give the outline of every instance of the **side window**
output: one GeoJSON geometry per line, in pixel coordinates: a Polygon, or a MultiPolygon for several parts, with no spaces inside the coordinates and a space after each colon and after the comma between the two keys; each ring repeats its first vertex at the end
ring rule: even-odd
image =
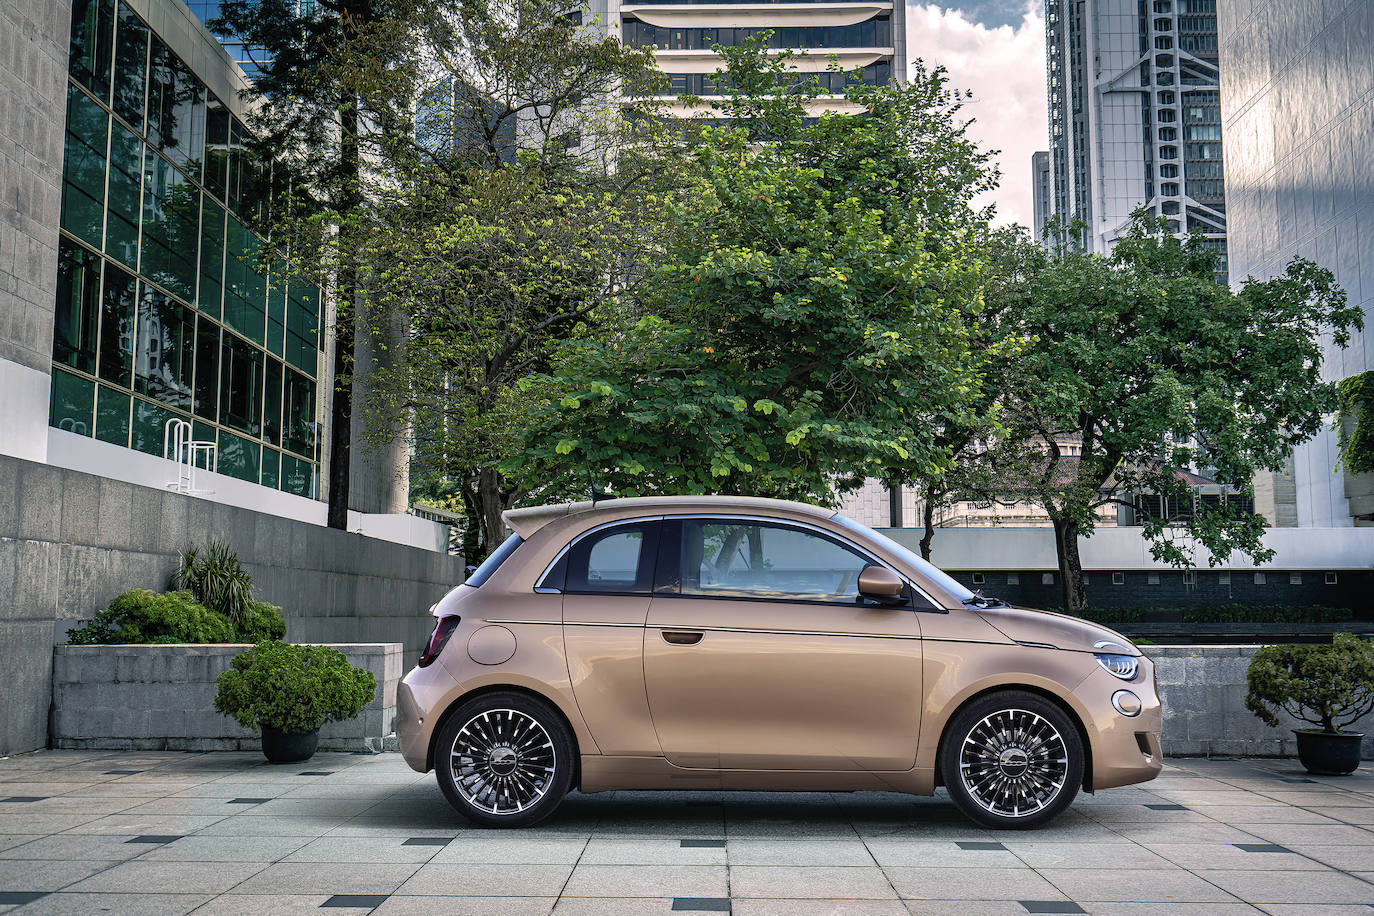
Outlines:
{"type": "Polygon", "coordinates": [[[575,543],[568,552],[565,591],[571,593],[608,593],[649,594],[652,585],[656,555],[658,522],[640,522],[610,528],[590,534],[575,543]]]}
{"type": "Polygon", "coordinates": [[[735,522],[706,519],[684,519],[682,526],[682,573],[681,594],[687,595],[829,602],[852,604],[858,600],[857,582],[859,574],[871,561],[833,539],[800,528],[759,522],[735,522]]]}

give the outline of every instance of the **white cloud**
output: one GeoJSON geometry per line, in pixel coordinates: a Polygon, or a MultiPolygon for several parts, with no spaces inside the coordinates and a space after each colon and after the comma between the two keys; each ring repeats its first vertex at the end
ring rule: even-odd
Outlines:
{"type": "Polygon", "coordinates": [[[909,56],[922,58],[927,66],[942,65],[949,71],[952,86],[973,91],[974,97],[963,111],[975,119],[969,133],[985,148],[1001,150],[997,157],[1002,174],[1000,187],[988,196],[997,205],[997,223],[1017,222],[1027,226],[1032,222],[1031,153],[1047,147],[1047,120],[1044,21],[1040,2],[1026,2],[1020,26],[987,27],[964,12],[935,5],[907,5],[909,56]]]}

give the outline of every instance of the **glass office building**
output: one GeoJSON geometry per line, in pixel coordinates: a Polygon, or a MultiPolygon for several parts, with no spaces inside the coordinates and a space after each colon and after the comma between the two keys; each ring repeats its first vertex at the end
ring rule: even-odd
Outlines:
{"type": "Polygon", "coordinates": [[[266,173],[245,148],[246,129],[231,111],[123,0],[77,0],[73,4],[49,424],[57,428],[159,456],[164,455],[164,432],[173,418],[192,422],[193,438],[217,444],[219,473],[302,496],[319,496],[319,438],[316,406],[322,362],[321,292],[314,284],[292,274],[250,227],[266,173]]]}
{"type": "Polygon", "coordinates": [[[1222,258],[1218,280],[1226,283],[1226,225],[1216,8],[1216,0],[1046,0],[1047,69],[1053,213],[1065,222],[1079,218],[1085,224],[1079,243],[1089,251],[1108,252],[1134,210],[1143,206],[1165,219],[1174,233],[1200,232],[1222,258]]]}

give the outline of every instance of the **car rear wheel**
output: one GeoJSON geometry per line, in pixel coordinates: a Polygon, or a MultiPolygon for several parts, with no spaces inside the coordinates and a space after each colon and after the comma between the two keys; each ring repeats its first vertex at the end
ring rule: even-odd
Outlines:
{"type": "Polygon", "coordinates": [[[1084,771],[1084,752],[1077,728],[1060,706],[1039,695],[1021,691],[1007,691],[984,696],[960,712],[947,731],[941,754],[941,772],[951,798],[965,815],[983,826],[1005,829],[1026,829],[1041,826],[1062,812],[1076,796],[1084,771]]]}
{"type": "Polygon", "coordinates": [[[547,703],[519,693],[491,693],[467,701],[448,718],[437,739],[434,762],[438,783],[449,803],[472,822],[489,827],[515,827],[532,825],[552,813],[569,790],[573,768],[573,744],[560,717],[547,703]]]}

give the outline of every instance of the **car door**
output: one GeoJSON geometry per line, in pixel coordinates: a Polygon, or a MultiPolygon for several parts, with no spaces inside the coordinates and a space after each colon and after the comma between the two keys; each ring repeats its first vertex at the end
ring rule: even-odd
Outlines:
{"type": "Polygon", "coordinates": [[[659,745],[670,762],[683,767],[766,770],[905,770],[914,766],[921,706],[921,649],[919,616],[909,602],[898,608],[858,597],[857,575],[875,560],[836,535],[801,523],[732,517],[667,518],[662,529],[658,581],[649,610],[644,647],[645,683],[659,745]]]}
{"type": "Polygon", "coordinates": [[[601,525],[575,538],[540,582],[540,590],[561,590],[564,642],[570,680],[578,707],[601,752],[606,755],[656,756],[661,753],[651,721],[643,686],[642,650],[645,624],[654,576],[660,522],[656,519],[638,519],[601,525]]]}

